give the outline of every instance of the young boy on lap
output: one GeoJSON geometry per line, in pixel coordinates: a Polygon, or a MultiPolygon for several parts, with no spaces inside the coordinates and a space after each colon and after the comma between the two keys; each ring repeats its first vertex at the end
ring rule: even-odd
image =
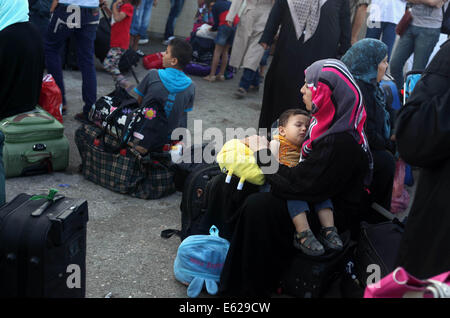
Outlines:
{"type": "MultiPolygon", "coordinates": [[[[312,232],[309,226],[306,214],[310,209],[310,203],[299,200],[287,200],[288,210],[294,224],[296,231],[294,238],[294,246],[299,249],[304,253],[311,256],[319,256],[325,253],[324,247],[335,250],[341,250],[343,246],[336,229],[334,226],[333,207],[331,200],[329,199],[323,202],[312,204],[314,210],[318,215],[322,228],[317,239],[312,232]]],[[[273,155],[278,159],[280,163],[289,167],[295,167],[301,160],[301,148],[303,143],[308,136],[308,131],[310,120],[310,116],[306,111],[299,109],[289,109],[281,114],[278,125],[279,135],[275,135],[270,143],[270,148],[273,155]]]]}

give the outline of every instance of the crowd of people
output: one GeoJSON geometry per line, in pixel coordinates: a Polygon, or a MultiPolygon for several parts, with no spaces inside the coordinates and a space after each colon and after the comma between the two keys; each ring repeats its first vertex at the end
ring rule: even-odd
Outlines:
{"type": "MultiPolygon", "coordinates": [[[[309,255],[322,255],[325,249],[339,249],[343,246],[338,234],[346,230],[356,233],[361,220],[378,221],[369,208],[373,201],[390,210],[396,157],[423,169],[397,263],[421,278],[427,278],[449,269],[450,261],[439,257],[450,237],[448,212],[444,197],[449,185],[448,115],[450,102],[450,42],[446,42],[427,68],[430,56],[437,43],[448,0],[373,0],[199,0],[194,30],[207,23],[216,34],[210,74],[203,78],[210,82],[225,80],[224,72],[228,65],[243,71],[235,95],[237,99],[259,89],[268,54],[272,50],[273,56],[265,78],[258,128],[271,128],[278,119],[279,131],[276,146],[264,136],[251,136],[247,141],[260,165],[265,166],[260,157],[272,157],[281,163],[278,173],[265,175],[271,191],[251,194],[242,206],[221,279],[221,292],[231,295],[269,295],[285,262],[296,248],[309,255]],[[387,103],[379,83],[389,70],[400,94],[404,80],[404,64],[413,53],[413,69],[424,70],[423,76],[406,104],[397,115],[387,103]],[[315,210],[318,219],[310,225],[306,215],[315,210]]],[[[3,72],[0,96],[0,118],[34,109],[38,101],[44,69],[53,76],[62,93],[64,109],[66,102],[60,51],[69,36],[74,35],[77,41],[78,66],[81,70],[83,109],[75,118],[87,123],[89,111],[97,99],[97,82],[94,61],[94,43],[101,7],[112,17],[111,44],[104,66],[116,83],[135,95],[140,104],[156,97],[163,101],[171,130],[187,126],[187,114],[194,107],[195,83],[182,71],[192,58],[192,48],[187,41],[174,37],[174,24],[184,5],[184,0],[172,0],[163,40],[168,46],[163,58],[163,70],[151,70],[137,88],[132,89],[118,68],[120,57],[130,48],[136,51],[139,44],[148,43],[147,31],[153,6],[157,6],[158,0],[116,0],[109,9],[104,0],[0,0],[0,65],[3,72]],[[70,5],[78,5],[80,12],[79,26],[71,27],[70,5]]]]}

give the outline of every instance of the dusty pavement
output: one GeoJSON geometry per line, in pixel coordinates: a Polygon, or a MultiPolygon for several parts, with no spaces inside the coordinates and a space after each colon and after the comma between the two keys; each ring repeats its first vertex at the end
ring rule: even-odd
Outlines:
{"type": "MultiPolygon", "coordinates": [[[[180,241],[177,236],[167,240],[160,237],[160,231],[169,228],[180,228],[180,210],[181,192],[162,199],[153,201],[143,200],[115,193],[86,180],[77,172],[80,161],[79,153],[74,142],[74,132],[80,124],[73,119],[74,114],[82,110],[81,85],[81,73],[77,71],[64,71],[64,75],[69,111],[64,117],[65,134],[70,142],[70,165],[66,171],[45,175],[7,179],[6,184],[7,202],[21,192],[32,194],[45,193],[50,188],[55,188],[68,197],[83,198],[89,202],[89,216],[87,240],[87,297],[104,297],[107,293],[112,292],[113,297],[186,297],[186,288],[175,280],[173,273],[173,264],[180,241]]],[[[191,77],[197,86],[194,107],[188,118],[188,128],[193,131],[193,119],[201,119],[203,128],[216,127],[224,131],[228,127],[256,128],[263,91],[254,94],[243,100],[237,100],[231,96],[237,87],[240,76],[236,76],[231,80],[218,83],[209,83],[198,77],[191,77]]],[[[111,76],[105,72],[97,59],[98,98],[114,90],[111,76]]],[[[147,54],[166,50],[159,39],[155,39],[151,44],[139,47],[147,54]]],[[[138,78],[142,79],[147,72],[140,63],[136,71],[138,78]]]]}

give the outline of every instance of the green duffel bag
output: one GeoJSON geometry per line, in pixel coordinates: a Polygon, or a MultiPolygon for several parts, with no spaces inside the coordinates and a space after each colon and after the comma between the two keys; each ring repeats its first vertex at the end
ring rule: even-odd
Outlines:
{"type": "Polygon", "coordinates": [[[64,135],[64,126],[48,113],[37,106],[35,110],[28,112],[15,115],[4,119],[0,121],[0,129],[5,136],[5,141],[3,151],[3,159],[6,178],[24,175],[30,175],[55,171],[63,170],[67,168],[69,161],[69,143],[67,139],[64,135]]]}

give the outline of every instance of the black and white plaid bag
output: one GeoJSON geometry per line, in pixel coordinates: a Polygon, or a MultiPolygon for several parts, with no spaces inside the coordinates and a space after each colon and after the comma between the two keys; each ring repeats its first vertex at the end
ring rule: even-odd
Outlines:
{"type": "Polygon", "coordinates": [[[81,157],[82,163],[80,169],[85,178],[95,183],[113,191],[124,194],[143,199],[158,199],[171,194],[175,192],[174,177],[171,160],[169,152],[155,153],[150,153],[144,156],[131,147],[126,147],[120,150],[121,145],[117,139],[96,126],[83,124],[75,131],[75,141],[81,157]]]}

